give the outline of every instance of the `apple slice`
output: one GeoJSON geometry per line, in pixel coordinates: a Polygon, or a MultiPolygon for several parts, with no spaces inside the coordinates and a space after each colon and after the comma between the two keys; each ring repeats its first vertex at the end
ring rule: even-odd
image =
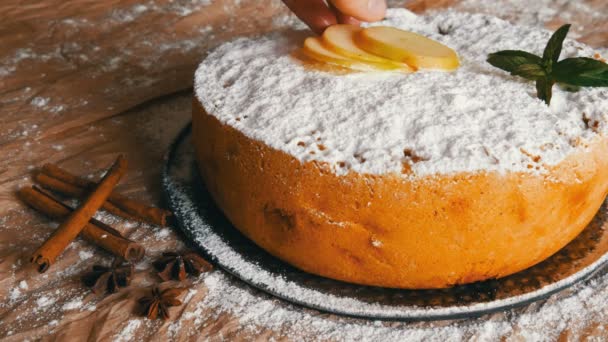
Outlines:
{"type": "Polygon", "coordinates": [[[413,71],[411,67],[406,64],[387,59],[367,52],[356,45],[354,40],[356,35],[362,30],[361,28],[356,26],[343,24],[329,26],[323,33],[322,38],[324,45],[335,52],[348,58],[362,61],[388,65],[392,66],[396,69],[403,69],[413,71]]]}
{"type": "Polygon", "coordinates": [[[405,71],[405,69],[398,69],[392,64],[384,64],[372,62],[365,62],[349,58],[334,52],[324,46],[321,39],[317,37],[310,37],[305,39],[302,51],[304,54],[313,59],[322,62],[342,66],[355,70],[368,71],[377,71],[388,70],[405,71]]]}
{"type": "Polygon", "coordinates": [[[439,69],[446,70],[455,70],[459,65],[459,60],[455,51],[444,45],[436,41],[415,33],[391,27],[378,26],[366,28],[357,33],[355,39],[355,43],[362,49],[366,51],[392,60],[402,62],[417,68],[439,69]]]}

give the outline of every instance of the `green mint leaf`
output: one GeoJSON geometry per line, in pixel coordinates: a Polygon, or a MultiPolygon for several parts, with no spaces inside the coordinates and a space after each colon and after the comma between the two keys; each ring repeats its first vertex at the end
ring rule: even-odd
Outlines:
{"type": "Polygon", "coordinates": [[[561,61],[554,65],[552,75],[555,81],[573,86],[592,87],[608,87],[608,64],[592,58],[578,57],[580,58],[569,58],[561,61]]]}
{"type": "Polygon", "coordinates": [[[512,73],[520,66],[526,64],[536,64],[540,65],[542,61],[541,58],[533,54],[524,51],[514,50],[505,50],[494,53],[488,55],[487,61],[492,65],[505,71],[512,73]]]}
{"type": "Polygon", "coordinates": [[[552,64],[557,63],[562,50],[563,42],[565,39],[571,26],[570,24],[566,24],[561,27],[552,35],[545,48],[542,59],[545,65],[549,67],[550,72],[552,64]]]}
{"type": "Polygon", "coordinates": [[[591,58],[569,58],[559,61],[564,41],[572,25],[566,24],[561,27],[552,35],[545,48],[542,58],[524,51],[514,50],[507,50],[489,54],[487,60],[490,64],[511,74],[535,81],[538,98],[550,106],[553,85],[557,83],[564,89],[568,91],[578,91],[580,87],[608,87],[608,64],[591,58]]]}
{"type": "Polygon", "coordinates": [[[529,80],[537,80],[541,78],[545,78],[547,76],[545,70],[541,65],[535,64],[523,64],[516,67],[511,73],[512,75],[516,76],[520,76],[525,78],[529,80]]]}
{"type": "Polygon", "coordinates": [[[542,100],[548,105],[550,105],[550,103],[552,96],[552,87],[554,83],[553,81],[548,79],[549,78],[544,77],[537,80],[536,83],[537,94],[538,98],[542,100]]]}

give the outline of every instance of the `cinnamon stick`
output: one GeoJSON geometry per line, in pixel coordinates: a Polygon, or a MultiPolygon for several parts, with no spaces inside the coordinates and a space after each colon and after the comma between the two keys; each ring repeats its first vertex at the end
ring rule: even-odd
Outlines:
{"type": "MultiPolygon", "coordinates": [[[[34,180],[45,189],[53,191],[65,196],[76,198],[81,198],[86,196],[88,192],[86,189],[77,186],[63,181],[43,173],[38,173],[34,175],[34,180]]],[[[107,200],[102,206],[103,209],[117,216],[132,220],[138,220],[138,219],[120,209],[107,200]]]]}
{"type": "MultiPolygon", "coordinates": [[[[170,211],[151,206],[147,206],[140,203],[118,193],[114,192],[109,196],[110,209],[104,205],[104,209],[117,215],[128,218],[137,218],[143,221],[157,225],[165,226],[167,222],[167,218],[173,214],[170,211]],[[113,204],[114,208],[111,207],[113,204]]],[[[67,195],[80,197],[87,193],[91,189],[95,187],[96,183],[81,177],[76,176],[61,168],[53,164],[45,164],[41,170],[42,173],[63,183],[71,185],[76,188],[80,188],[79,195],[67,195]]],[[[48,187],[52,185],[47,182],[48,187]]],[[[55,191],[61,191],[59,188],[55,191]]]]}
{"type": "Polygon", "coordinates": [[[104,203],[114,187],[126,171],[126,160],[121,154],[94,190],[87,197],[68,217],[53,233],[37,251],[32,255],[31,262],[37,265],[39,273],[45,272],[55,261],[57,257],[67,246],[82,230],[96,212],[104,203]]]}
{"type": "MultiPolygon", "coordinates": [[[[121,233],[113,228],[93,218],[92,217],[79,235],[90,242],[127,261],[138,261],[142,259],[145,253],[144,248],[137,243],[123,237],[121,233]]],[[[34,209],[51,218],[59,220],[69,216],[73,209],[35,186],[27,188],[23,188],[19,190],[18,195],[25,203],[34,209]]]]}

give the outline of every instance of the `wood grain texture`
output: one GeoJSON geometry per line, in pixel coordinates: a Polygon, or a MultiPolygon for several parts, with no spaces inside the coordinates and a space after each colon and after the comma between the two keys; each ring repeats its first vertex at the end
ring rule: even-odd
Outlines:
{"type": "MultiPolygon", "coordinates": [[[[119,186],[121,192],[154,204],[162,204],[159,183],[163,154],[169,143],[190,117],[192,76],[196,65],[208,49],[231,37],[258,33],[281,28],[286,21],[280,18],[287,12],[279,1],[129,0],[41,0],[5,0],[0,2],[0,338],[18,341],[26,339],[89,340],[115,340],[120,333],[127,337],[160,340],[230,339],[291,340],[316,336],[292,336],[287,328],[257,326],[247,319],[200,305],[208,292],[202,278],[192,283],[193,293],[183,306],[172,311],[177,320],[173,323],[153,322],[139,318],[132,312],[139,294],[158,279],[150,270],[149,263],[163,251],[186,248],[183,239],[171,229],[130,223],[105,214],[102,219],[143,245],[149,253],[137,271],[131,289],[103,298],[96,297],[80,285],[79,277],[95,263],[110,263],[110,256],[80,240],[67,249],[47,275],[41,276],[27,266],[27,258],[50,233],[52,224],[17,201],[14,190],[31,182],[30,173],[36,167],[52,161],[77,174],[100,176],[96,171],[107,165],[120,153],[124,153],[130,161],[130,170],[119,186]]],[[[515,22],[530,22],[538,18],[538,24],[553,28],[566,20],[576,25],[580,39],[599,48],[608,48],[608,4],[605,0],[554,1],[564,7],[547,19],[530,9],[513,7],[513,0],[502,0],[489,6],[472,6],[473,1],[443,1],[411,0],[404,3],[418,12],[447,7],[468,11],[494,14],[515,22]]],[[[581,322],[579,329],[557,328],[564,339],[577,339],[583,336],[606,336],[606,321],[581,322]]],[[[504,338],[517,340],[524,328],[515,321],[504,338]]],[[[312,316],[343,322],[359,322],[311,312],[312,316]]],[[[394,323],[389,326],[406,329],[412,325],[394,323]]],[[[253,290],[247,290],[266,301],[268,297],[253,290]]],[[[392,5],[402,5],[404,1],[391,1],[392,5]]],[[[245,287],[233,279],[234,287],[245,287]]],[[[486,318],[464,324],[482,323],[486,318]]],[[[432,325],[416,324],[423,328],[432,325]]]]}

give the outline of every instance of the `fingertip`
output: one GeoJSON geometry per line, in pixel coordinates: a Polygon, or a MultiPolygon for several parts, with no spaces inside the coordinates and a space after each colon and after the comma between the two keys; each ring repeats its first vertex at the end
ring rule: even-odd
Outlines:
{"type": "Polygon", "coordinates": [[[377,21],[383,19],[386,13],[387,5],[385,0],[331,0],[331,3],[341,12],[348,16],[351,16],[359,20],[370,22],[377,21]]]}
{"type": "Polygon", "coordinates": [[[325,15],[319,15],[312,18],[306,21],[308,25],[314,32],[318,34],[322,34],[325,29],[330,26],[338,23],[336,17],[332,14],[327,14],[325,15]]]}

